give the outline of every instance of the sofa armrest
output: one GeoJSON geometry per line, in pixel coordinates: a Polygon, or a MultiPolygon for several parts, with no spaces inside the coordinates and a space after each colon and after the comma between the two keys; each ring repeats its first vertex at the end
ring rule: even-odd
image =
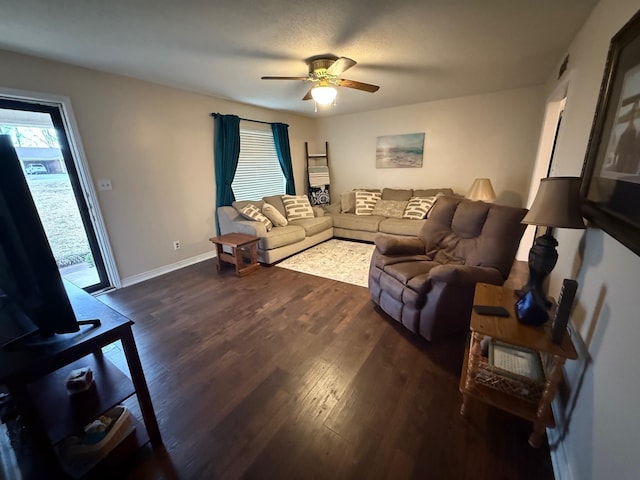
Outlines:
{"type": "Polygon", "coordinates": [[[262,238],[266,236],[267,232],[266,227],[262,222],[249,220],[243,220],[234,222],[235,232],[244,234],[251,235],[262,238]]]}
{"type": "Polygon", "coordinates": [[[217,208],[217,217],[219,224],[221,234],[234,233],[242,233],[259,237],[265,237],[267,232],[265,225],[261,222],[244,219],[237,211],[234,207],[226,206],[217,208]]]}
{"type": "Polygon", "coordinates": [[[504,281],[501,273],[496,269],[492,267],[482,267],[459,265],[440,265],[431,269],[429,273],[430,277],[433,282],[440,282],[457,286],[472,286],[479,282],[498,285],[502,285],[504,281]]]}
{"type": "Polygon", "coordinates": [[[384,255],[419,255],[425,253],[425,245],[418,237],[405,237],[394,235],[378,234],[374,241],[378,252],[384,255]]]}

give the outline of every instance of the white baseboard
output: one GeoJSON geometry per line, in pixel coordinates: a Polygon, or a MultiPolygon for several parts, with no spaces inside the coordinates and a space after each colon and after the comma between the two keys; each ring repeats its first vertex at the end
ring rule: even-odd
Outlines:
{"type": "MultiPolygon", "coordinates": [[[[549,449],[554,473],[555,480],[573,480],[573,474],[568,460],[564,442],[560,441],[561,430],[557,427],[553,429],[547,429],[547,436],[549,445],[554,447],[549,449]]],[[[556,414],[556,410],[554,407],[554,417],[556,414]]]]}
{"type": "Polygon", "coordinates": [[[171,264],[139,274],[121,279],[121,283],[122,287],[130,286],[156,277],[188,266],[216,257],[215,251],[212,251],[171,264]]]}

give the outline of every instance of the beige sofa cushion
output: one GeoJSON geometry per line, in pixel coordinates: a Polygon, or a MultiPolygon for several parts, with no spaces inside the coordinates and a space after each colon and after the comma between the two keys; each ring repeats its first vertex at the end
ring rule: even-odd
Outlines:
{"type": "Polygon", "coordinates": [[[434,189],[417,189],[413,191],[413,197],[421,197],[423,198],[433,196],[439,193],[446,195],[454,195],[453,189],[449,188],[438,188],[434,189]]]}
{"type": "Polygon", "coordinates": [[[346,192],[342,193],[340,200],[341,204],[340,213],[355,213],[355,191],[346,192]]]}
{"type": "Polygon", "coordinates": [[[272,196],[268,196],[263,198],[263,201],[273,206],[286,218],[287,213],[282,199],[282,195],[274,195],[272,196]]]}
{"type": "Polygon", "coordinates": [[[260,249],[264,250],[268,250],[288,245],[305,239],[305,232],[304,228],[298,225],[291,225],[281,227],[276,227],[272,229],[263,236],[260,239],[258,244],[260,249]]]}
{"type": "Polygon", "coordinates": [[[413,195],[413,189],[398,189],[384,188],[382,191],[382,200],[408,201],[413,195]]]}
{"type": "Polygon", "coordinates": [[[236,201],[232,202],[232,206],[239,212],[240,210],[248,205],[253,205],[257,208],[261,210],[263,205],[263,201],[261,200],[242,200],[240,201],[236,201]]]}
{"type": "Polygon", "coordinates": [[[333,222],[330,216],[324,216],[320,217],[310,218],[291,220],[290,225],[301,226],[305,231],[306,236],[312,236],[317,234],[325,230],[332,228],[333,222]]]}
{"type": "Polygon", "coordinates": [[[380,222],[386,218],[379,216],[361,216],[353,214],[341,214],[337,215],[332,215],[334,227],[343,229],[364,231],[373,232],[377,232],[380,222]]]}

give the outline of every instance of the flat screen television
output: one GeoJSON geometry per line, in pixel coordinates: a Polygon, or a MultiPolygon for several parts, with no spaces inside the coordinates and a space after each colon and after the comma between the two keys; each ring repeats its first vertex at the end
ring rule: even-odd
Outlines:
{"type": "Polygon", "coordinates": [[[68,297],[59,271],[15,150],[9,135],[0,135],[0,344],[14,344],[15,340],[34,335],[49,336],[56,334],[76,332],[84,322],[77,321],[68,297]]]}

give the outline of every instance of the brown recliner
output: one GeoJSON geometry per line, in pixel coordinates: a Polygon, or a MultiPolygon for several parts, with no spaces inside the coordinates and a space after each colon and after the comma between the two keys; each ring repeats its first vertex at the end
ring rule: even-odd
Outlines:
{"type": "Polygon", "coordinates": [[[375,240],[376,248],[372,256],[369,274],[369,289],[372,300],[385,312],[408,329],[429,340],[468,328],[473,300],[475,284],[479,282],[502,285],[509,275],[519,243],[525,229],[521,221],[526,213],[526,209],[498,205],[456,197],[444,196],[438,199],[418,237],[404,237],[379,234],[375,240]]]}

